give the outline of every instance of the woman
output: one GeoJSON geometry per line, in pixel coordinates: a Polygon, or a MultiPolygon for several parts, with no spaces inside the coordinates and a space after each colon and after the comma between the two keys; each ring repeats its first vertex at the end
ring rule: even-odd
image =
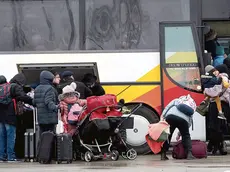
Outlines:
{"type": "Polygon", "coordinates": [[[190,134],[189,129],[192,124],[193,119],[193,115],[190,114],[190,115],[184,113],[180,111],[177,107],[177,105],[181,104],[181,102],[189,102],[190,106],[187,107],[192,110],[192,114],[194,113],[194,108],[195,110],[196,106],[193,99],[188,94],[187,96],[183,96],[178,99],[175,99],[170,102],[165,108],[162,114],[162,118],[166,120],[166,121],[170,126],[170,134],[168,140],[168,142],[166,141],[163,146],[161,153],[161,160],[168,160],[168,156],[167,158],[166,153],[168,151],[173,133],[177,127],[179,130],[179,134],[178,132],[177,140],[179,140],[181,134],[182,138],[182,143],[184,147],[187,159],[190,160],[195,158],[192,154],[192,146],[190,134]]]}
{"type": "MultiPolygon", "coordinates": [[[[223,121],[218,119],[218,113],[217,106],[215,102],[211,102],[209,106],[209,111],[207,117],[207,125],[209,141],[208,147],[208,151],[215,155],[219,149],[220,154],[224,155],[227,153],[224,146],[224,133],[227,132],[227,127],[226,122],[223,121]]],[[[230,122],[229,119],[230,108],[229,107],[229,99],[230,89],[228,89],[222,93],[224,95],[220,96],[223,113],[224,113],[228,123],[230,122]]],[[[216,69],[221,73],[225,73],[229,75],[230,75],[229,72],[228,68],[226,64],[223,64],[216,67],[216,69]]],[[[229,60],[225,61],[228,62],[228,61],[229,60]]]]}

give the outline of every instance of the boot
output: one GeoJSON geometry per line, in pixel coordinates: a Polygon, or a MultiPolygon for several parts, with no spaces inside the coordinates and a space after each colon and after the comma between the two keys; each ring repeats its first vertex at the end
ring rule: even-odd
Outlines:
{"type": "Polygon", "coordinates": [[[212,152],[213,150],[213,146],[211,142],[209,141],[207,148],[208,153],[209,152],[212,152]]]}
{"type": "Polygon", "coordinates": [[[221,155],[227,155],[228,151],[227,153],[227,146],[225,142],[223,140],[220,144],[219,142],[219,151],[221,155]]]}
{"type": "Polygon", "coordinates": [[[161,153],[161,160],[169,160],[169,159],[166,155],[166,151],[162,150],[161,153]]]}
{"type": "Polygon", "coordinates": [[[196,158],[193,156],[191,151],[188,151],[187,158],[187,160],[192,160],[196,158]]]}

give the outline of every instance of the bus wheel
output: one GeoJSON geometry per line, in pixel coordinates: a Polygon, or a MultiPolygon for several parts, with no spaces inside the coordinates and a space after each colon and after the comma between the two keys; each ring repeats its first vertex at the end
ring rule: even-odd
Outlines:
{"type": "MultiPolygon", "coordinates": [[[[131,147],[134,148],[137,152],[139,154],[146,154],[150,152],[151,151],[146,141],[145,137],[148,131],[148,125],[152,123],[156,123],[159,121],[159,117],[154,111],[144,105],[136,111],[132,117],[134,117],[134,124],[133,129],[126,129],[126,142],[130,148],[131,147]]],[[[128,109],[132,109],[135,105],[131,104],[133,105],[126,105],[128,109]]]]}

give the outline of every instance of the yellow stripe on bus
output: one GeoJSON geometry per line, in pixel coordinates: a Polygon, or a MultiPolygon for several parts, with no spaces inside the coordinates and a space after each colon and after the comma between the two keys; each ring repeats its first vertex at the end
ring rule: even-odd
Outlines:
{"type": "MultiPolygon", "coordinates": [[[[123,98],[127,102],[128,102],[132,101],[145,94],[153,89],[159,85],[129,85],[115,86],[109,85],[111,86],[103,86],[103,87],[108,94],[113,94],[117,95],[118,100],[123,98]]],[[[158,66],[154,68],[147,73],[143,76],[136,81],[138,82],[142,82],[146,81],[153,82],[160,82],[160,65],[158,65],[158,66]]]]}
{"type": "MultiPolygon", "coordinates": [[[[128,102],[132,101],[145,94],[153,89],[159,85],[133,85],[131,86],[127,85],[125,86],[103,86],[103,87],[108,94],[113,94],[117,95],[117,99],[125,99],[126,102],[128,102]],[[117,92],[120,91],[120,94],[117,92]]],[[[154,94],[153,97],[154,99],[154,94]]]]}
{"type": "Polygon", "coordinates": [[[138,82],[147,82],[145,81],[150,82],[160,82],[160,65],[157,66],[151,70],[143,76],[136,81],[138,82]]]}

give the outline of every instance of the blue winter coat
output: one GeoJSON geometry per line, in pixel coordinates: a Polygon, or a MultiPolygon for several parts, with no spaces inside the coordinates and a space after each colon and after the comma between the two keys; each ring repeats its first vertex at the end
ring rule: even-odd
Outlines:
{"type": "Polygon", "coordinates": [[[224,58],[224,56],[216,56],[213,60],[213,66],[216,67],[223,64],[224,58]]]}
{"type": "Polygon", "coordinates": [[[40,75],[40,85],[37,87],[36,88],[34,94],[34,104],[37,108],[37,112],[38,122],[40,124],[57,124],[58,122],[58,105],[57,107],[58,101],[58,94],[56,90],[52,85],[52,82],[54,78],[54,76],[51,72],[47,71],[43,71],[40,75]]]}

